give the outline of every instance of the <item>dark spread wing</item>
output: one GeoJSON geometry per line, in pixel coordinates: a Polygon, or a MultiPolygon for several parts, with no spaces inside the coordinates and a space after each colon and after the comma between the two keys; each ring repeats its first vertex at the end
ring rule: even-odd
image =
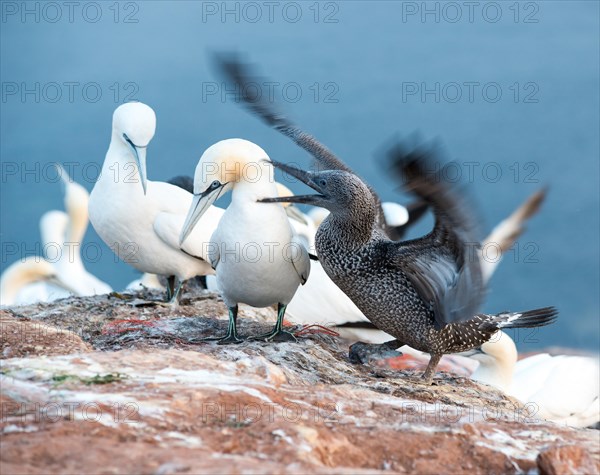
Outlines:
{"type": "MultiPolygon", "coordinates": [[[[244,64],[236,55],[217,55],[215,62],[217,67],[227,80],[234,83],[244,105],[267,124],[289,138],[313,156],[319,170],[341,170],[355,174],[353,170],[348,166],[324,145],[311,135],[303,131],[289,119],[275,109],[271,101],[264,99],[269,95],[262,93],[256,84],[264,84],[269,81],[252,74],[250,65],[244,64]]],[[[376,192],[369,186],[378,207],[378,214],[377,221],[381,229],[388,234],[380,199],[376,192]]]]}
{"type": "Polygon", "coordinates": [[[264,79],[250,73],[250,65],[242,63],[238,57],[230,54],[217,56],[215,63],[226,79],[234,83],[239,93],[239,97],[251,112],[261,118],[264,122],[292,140],[316,159],[320,168],[324,169],[341,170],[354,173],[347,165],[314,137],[304,132],[281,113],[277,112],[271,103],[264,99],[267,95],[255,86],[268,82],[264,79]]]}
{"type": "Polygon", "coordinates": [[[406,206],[408,213],[408,220],[404,225],[395,226],[387,225],[386,233],[391,240],[395,241],[399,241],[403,239],[408,230],[422,218],[429,207],[428,203],[422,200],[418,200],[406,206]]]}
{"type": "Polygon", "coordinates": [[[441,328],[449,323],[471,319],[478,311],[484,297],[485,287],[482,279],[478,248],[480,240],[473,207],[468,205],[464,196],[455,186],[442,180],[444,173],[432,174],[439,162],[434,147],[422,147],[409,151],[399,144],[390,153],[391,168],[399,180],[403,180],[405,190],[413,193],[429,204],[435,215],[435,226],[431,233],[419,239],[402,242],[383,242],[388,259],[404,272],[424,302],[432,310],[436,327],[441,328]]]}

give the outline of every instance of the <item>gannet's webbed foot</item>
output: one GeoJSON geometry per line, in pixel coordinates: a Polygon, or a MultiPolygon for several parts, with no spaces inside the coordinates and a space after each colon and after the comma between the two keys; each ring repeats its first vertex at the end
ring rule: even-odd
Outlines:
{"type": "Polygon", "coordinates": [[[245,340],[240,338],[237,335],[229,334],[224,337],[217,340],[217,344],[220,345],[237,344],[241,343],[245,340]]]}
{"type": "Polygon", "coordinates": [[[433,384],[433,377],[435,373],[435,370],[442,356],[443,355],[431,355],[429,363],[426,370],[422,376],[422,380],[424,384],[433,384]]]}
{"type": "Polygon", "coordinates": [[[250,338],[251,340],[273,342],[298,342],[297,338],[291,333],[283,330],[274,329],[274,330],[268,333],[250,338]]]}
{"type": "Polygon", "coordinates": [[[291,333],[287,331],[283,330],[283,321],[287,305],[279,303],[278,306],[278,313],[277,322],[274,328],[271,332],[251,338],[251,340],[257,340],[271,342],[296,342],[298,341],[295,336],[291,333]]]}
{"type": "Polygon", "coordinates": [[[198,341],[216,341],[220,345],[233,344],[237,344],[242,343],[244,339],[239,338],[237,332],[237,319],[238,307],[237,305],[233,307],[229,307],[229,318],[228,331],[226,335],[222,337],[212,337],[202,338],[198,341]]]}
{"type": "Polygon", "coordinates": [[[392,340],[381,344],[372,344],[361,342],[354,343],[349,349],[349,358],[351,363],[358,364],[367,364],[376,360],[387,359],[397,357],[403,354],[395,349],[399,348],[404,344],[398,340],[392,340]]]}

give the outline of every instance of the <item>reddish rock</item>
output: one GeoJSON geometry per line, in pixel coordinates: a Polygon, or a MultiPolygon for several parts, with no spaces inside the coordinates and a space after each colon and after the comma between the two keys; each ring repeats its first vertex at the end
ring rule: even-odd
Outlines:
{"type": "MultiPolygon", "coordinates": [[[[228,346],[197,342],[196,338],[225,331],[227,310],[212,294],[203,294],[194,300],[185,295],[180,309],[148,306],[142,300],[100,297],[63,300],[55,303],[16,308],[14,314],[3,314],[10,327],[3,327],[2,348],[11,348],[2,363],[0,474],[84,473],[88,474],[309,473],[442,473],[496,474],[532,472],[563,473],[598,470],[598,431],[572,429],[527,418],[518,402],[499,392],[459,376],[439,372],[433,385],[424,385],[412,372],[351,365],[347,358],[347,343],[326,334],[309,335],[294,343],[270,344],[251,342],[228,346]],[[32,324],[51,328],[34,346],[28,338],[14,338],[15,330],[32,324]],[[56,338],[65,329],[82,340],[71,347],[56,338]],[[559,446],[568,440],[570,448],[559,446]]],[[[264,333],[273,323],[273,309],[256,310],[243,307],[240,312],[240,332],[244,335],[264,333]]]]}
{"type": "MultiPolygon", "coordinates": [[[[543,451],[537,456],[537,464],[541,475],[565,475],[569,474],[592,475],[600,473],[600,462],[597,453],[595,457],[590,454],[588,450],[580,446],[570,445],[558,445],[543,451]]],[[[598,442],[600,445],[600,433],[598,442]]]]}

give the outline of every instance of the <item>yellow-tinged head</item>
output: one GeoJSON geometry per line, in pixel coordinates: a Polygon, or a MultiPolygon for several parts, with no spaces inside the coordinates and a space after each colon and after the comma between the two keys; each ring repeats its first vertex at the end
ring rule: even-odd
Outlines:
{"type": "Polygon", "coordinates": [[[273,186],[273,168],[266,152],[259,146],[249,141],[242,139],[228,139],[216,143],[208,148],[203,154],[199,161],[195,171],[194,182],[194,198],[180,235],[180,244],[184,241],[207,209],[220,197],[237,186],[250,185],[254,188],[258,186],[273,186]]]}
{"type": "Polygon", "coordinates": [[[216,181],[223,187],[241,182],[255,183],[264,180],[273,181],[273,168],[266,152],[259,146],[249,141],[242,139],[227,139],[216,143],[208,148],[203,154],[199,161],[195,171],[194,182],[194,194],[204,193],[216,181]]]}
{"type": "Polygon", "coordinates": [[[11,265],[4,271],[0,277],[0,305],[10,305],[14,303],[17,295],[22,288],[29,284],[40,281],[56,282],[58,279],[54,266],[43,258],[39,256],[29,256],[23,260],[19,260],[11,265]]]}

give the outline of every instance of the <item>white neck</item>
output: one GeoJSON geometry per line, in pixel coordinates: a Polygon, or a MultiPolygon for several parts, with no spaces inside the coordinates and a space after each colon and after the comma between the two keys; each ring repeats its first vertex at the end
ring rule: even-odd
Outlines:
{"type": "Polygon", "coordinates": [[[76,242],[81,244],[87,228],[89,220],[88,215],[87,203],[70,203],[67,205],[67,209],[69,216],[69,223],[66,234],[66,241],[71,242],[76,242]]]}
{"type": "Polygon", "coordinates": [[[512,383],[515,365],[515,362],[509,361],[504,361],[489,355],[483,355],[478,358],[480,364],[471,376],[471,379],[495,386],[505,392],[509,391],[512,383]]]}
{"type": "Polygon", "coordinates": [[[131,149],[119,136],[119,133],[113,130],[111,141],[106,155],[99,181],[110,183],[134,186],[139,187],[140,193],[144,193],[141,186],[139,172],[135,158],[131,149]]]}

